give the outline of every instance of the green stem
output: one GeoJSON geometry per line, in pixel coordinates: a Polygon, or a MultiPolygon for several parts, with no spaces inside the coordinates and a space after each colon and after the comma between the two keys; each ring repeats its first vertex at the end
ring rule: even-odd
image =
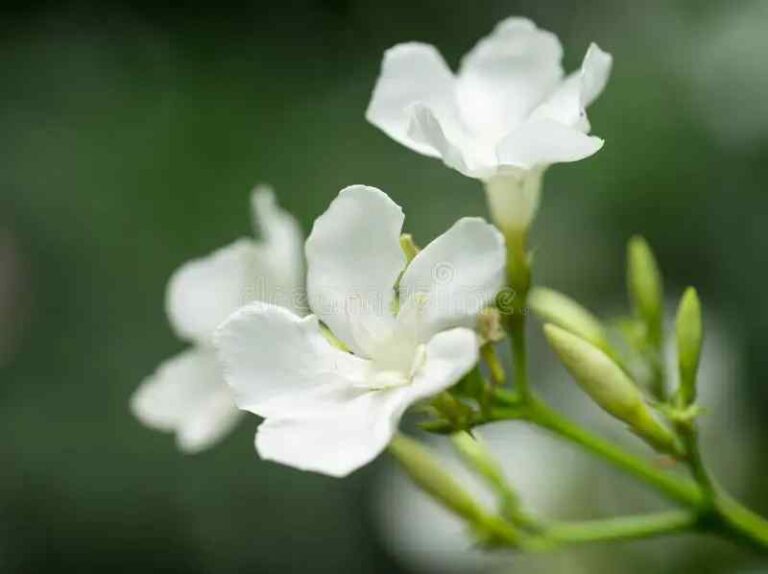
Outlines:
{"type": "Polygon", "coordinates": [[[703,502],[702,494],[695,484],[671,476],[656,469],[640,458],[587,431],[564,417],[534,397],[528,405],[524,417],[531,422],[549,430],[590,452],[599,456],[616,467],[653,486],[669,498],[681,504],[698,508],[703,502]]]}
{"type": "Polygon", "coordinates": [[[732,540],[746,545],[758,550],[764,554],[768,553],[768,520],[751,511],[725,493],[720,493],[715,501],[715,510],[714,515],[715,519],[712,530],[716,532],[724,529],[732,540]]]}
{"type": "Polygon", "coordinates": [[[579,427],[534,397],[524,408],[521,417],[550,431],[598,456],[641,481],[652,486],[670,499],[689,508],[688,514],[697,515],[700,528],[726,537],[764,552],[768,551],[768,521],[740,504],[724,492],[720,492],[711,480],[702,461],[697,446],[694,451],[692,465],[697,469],[694,475],[697,479],[707,481],[700,484],[676,478],[656,469],[640,458],[626,452],[607,441],[579,427]]]}
{"type": "Polygon", "coordinates": [[[525,315],[521,312],[510,317],[508,326],[509,330],[510,342],[513,359],[515,379],[515,387],[520,396],[525,400],[530,396],[530,387],[528,378],[527,359],[527,348],[525,332],[525,315]]]}
{"type": "Polygon", "coordinates": [[[515,387],[523,399],[530,395],[527,371],[527,357],[525,328],[526,324],[526,312],[527,298],[531,283],[531,268],[526,246],[527,230],[518,230],[505,233],[505,241],[507,249],[507,288],[512,297],[501,311],[507,314],[505,318],[505,326],[509,334],[515,372],[515,387]]]}
{"type": "Polygon", "coordinates": [[[557,524],[552,526],[545,530],[544,537],[556,545],[567,544],[579,544],[597,542],[615,542],[641,539],[689,530],[696,527],[698,520],[698,515],[689,511],[681,510],[653,514],[557,524]]]}
{"type": "Polygon", "coordinates": [[[687,462],[693,477],[701,487],[705,495],[711,499],[715,494],[715,489],[713,481],[709,473],[704,464],[702,457],[698,439],[698,433],[694,422],[692,420],[690,423],[678,426],[678,432],[684,442],[687,454],[687,462]]]}
{"type": "Polygon", "coordinates": [[[491,380],[494,386],[503,386],[506,381],[506,374],[503,366],[500,361],[496,352],[495,345],[492,343],[485,343],[480,349],[481,355],[489,369],[491,380]]]}
{"type": "Polygon", "coordinates": [[[708,507],[702,515],[702,522],[712,530],[726,535],[735,541],[749,545],[764,552],[768,551],[768,521],[740,504],[721,489],[718,486],[710,474],[703,460],[699,444],[697,427],[695,419],[679,422],[676,427],[685,444],[687,453],[687,463],[694,478],[699,485],[708,507]]]}
{"type": "Polygon", "coordinates": [[[656,400],[662,403],[667,400],[666,386],[662,354],[663,354],[662,350],[654,347],[653,355],[649,361],[652,375],[650,382],[650,391],[656,400]]]}

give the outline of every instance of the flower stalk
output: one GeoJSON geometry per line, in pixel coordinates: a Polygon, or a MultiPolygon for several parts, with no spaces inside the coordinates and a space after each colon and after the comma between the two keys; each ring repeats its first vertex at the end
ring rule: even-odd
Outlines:
{"type": "Polygon", "coordinates": [[[569,545],[575,545],[598,542],[604,543],[613,542],[622,542],[678,533],[696,528],[698,518],[696,514],[685,510],[678,510],[647,515],[643,515],[567,523],[554,524],[545,532],[547,540],[556,546],[569,545]]]}

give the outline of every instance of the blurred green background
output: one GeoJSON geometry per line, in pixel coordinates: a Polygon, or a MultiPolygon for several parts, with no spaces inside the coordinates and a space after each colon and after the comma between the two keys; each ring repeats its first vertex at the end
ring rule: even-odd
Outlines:
{"type": "MultiPolygon", "coordinates": [[[[0,573],[124,572],[254,573],[305,572],[410,572],[381,540],[372,508],[381,461],[341,481],[257,461],[251,443],[257,420],[252,416],[218,447],[194,457],[176,452],[171,437],[144,429],[128,413],[128,396],[161,360],[184,347],[172,334],[163,313],[164,283],[177,265],[249,232],[248,192],[257,181],[273,183],[282,204],[300,218],[305,232],[340,188],[356,182],[381,187],[406,209],[408,227],[423,244],[464,214],[484,215],[484,197],[476,183],[394,143],[362,118],[384,49],[398,42],[417,39],[438,45],[451,65],[501,18],[518,13],[559,34],[566,50],[566,69],[575,69],[591,39],[615,55],[614,73],[606,91],[589,112],[594,132],[607,140],[603,151],[587,161],[551,168],[534,240],[538,278],[603,310],[623,303],[623,246],[630,235],[641,231],[655,246],[673,296],[689,283],[699,286],[704,301],[737,336],[742,378],[737,387],[757,424],[768,410],[768,297],[768,232],[768,12],[764,1],[630,1],[288,0],[252,3],[50,2],[5,4],[0,21],[0,487],[0,573]]],[[[746,446],[758,462],[750,486],[738,494],[767,514],[768,427],[763,423],[746,446]]],[[[702,551],[676,564],[674,571],[733,572],[760,567],[749,554],[727,552],[721,560],[702,551]]],[[[590,572],[629,571],[620,562],[590,572]]]]}

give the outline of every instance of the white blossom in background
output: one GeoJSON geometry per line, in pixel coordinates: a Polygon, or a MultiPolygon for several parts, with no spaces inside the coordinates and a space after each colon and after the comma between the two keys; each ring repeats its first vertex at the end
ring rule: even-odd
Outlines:
{"type": "Polygon", "coordinates": [[[256,434],[256,448],[261,457],[297,468],[341,477],[370,462],[389,444],[407,407],[415,402],[430,397],[453,385],[478,362],[478,340],[473,330],[478,312],[493,300],[503,281],[505,254],[503,238],[494,227],[478,218],[464,218],[426,247],[408,265],[399,241],[404,219],[401,208],[380,190],[360,185],[344,189],[315,224],[306,245],[308,298],[313,315],[303,318],[286,309],[256,302],[238,311],[218,329],[216,340],[228,384],[233,388],[238,407],[266,418],[256,434]],[[324,335],[320,321],[332,332],[334,340],[324,335]]]}
{"type": "Polygon", "coordinates": [[[566,76],[561,65],[562,47],[555,34],[537,28],[529,19],[514,17],[501,21],[490,35],[480,41],[462,60],[457,74],[453,73],[434,46],[413,42],[396,45],[385,53],[380,74],[366,114],[368,120],[398,142],[422,154],[442,159],[445,164],[465,175],[485,181],[494,215],[502,229],[526,227],[537,208],[541,174],[546,166],[556,163],[577,161],[592,155],[602,147],[603,140],[591,135],[586,109],[602,92],[610,73],[612,58],[595,44],[591,44],[578,71],[566,76]]]}
{"type": "Polygon", "coordinates": [[[265,187],[257,187],[251,197],[254,224],[262,239],[242,238],[204,257],[184,264],[171,276],[166,293],[166,309],[169,320],[178,337],[190,343],[189,348],[162,363],[154,374],[144,380],[131,399],[131,410],[142,423],[157,430],[175,433],[178,447],[185,452],[197,452],[214,444],[233,428],[241,415],[223,378],[212,343],[212,336],[217,326],[235,310],[253,300],[268,301],[300,313],[304,307],[304,293],[303,236],[297,221],[277,205],[272,191],[265,187]]]}

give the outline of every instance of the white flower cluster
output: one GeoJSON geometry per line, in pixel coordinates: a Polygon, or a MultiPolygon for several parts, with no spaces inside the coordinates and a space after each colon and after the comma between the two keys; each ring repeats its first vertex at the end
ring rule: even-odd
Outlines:
{"type": "Polygon", "coordinates": [[[474,331],[480,311],[491,304],[504,283],[506,256],[504,233],[529,223],[535,209],[541,172],[550,164],[584,159],[598,151],[604,142],[590,134],[585,109],[601,93],[610,72],[611,57],[592,44],[578,72],[565,76],[561,64],[562,50],[557,37],[522,18],[509,18],[467,54],[455,76],[434,47],[411,42],[388,49],[366,116],[368,120],[399,142],[420,153],[441,158],[446,165],[486,184],[496,227],[478,218],[464,218],[413,256],[400,246],[404,213],[382,190],[359,185],[345,188],[316,221],[302,251],[302,234],[296,221],[277,206],[270,190],[258,189],[253,194],[254,215],[261,239],[242,239],[202,259],[185,264],[170,279],[166,309],[176,333],[194,346],[166,362],[139,387],[132,400],[133,413],[149,427],[175,432],[180,448],[194,452],[214,443],[233,427],[241,410],[265,417],[255,437],[259,456],[298,468],[341,477],[370,462],[390,443],[407,408],[452,387],[477,364],[480,339],[474,331]]]}

